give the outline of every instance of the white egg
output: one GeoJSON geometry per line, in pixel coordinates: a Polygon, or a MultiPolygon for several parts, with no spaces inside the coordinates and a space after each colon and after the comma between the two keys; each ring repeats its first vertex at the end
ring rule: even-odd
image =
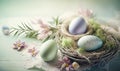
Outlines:
{"type": "Polygon", "coordinates": [[[91,51],[101,48],[103,44],[103,41],[99,38],[96,36],[90,35],[86,35],[88,36],[84,36],[78,40],[78,43],[77,43],[80,48],[83,48],[87,51],[91,51]]]}

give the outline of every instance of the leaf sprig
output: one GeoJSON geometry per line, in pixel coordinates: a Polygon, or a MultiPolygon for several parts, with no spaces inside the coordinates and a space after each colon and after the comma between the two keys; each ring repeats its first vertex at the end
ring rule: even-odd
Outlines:
{"type": "Polygon", "coordinates": [[[49,22],[52,26],[54,24],[56,26],[62,23],[62,21],[59,17],[59,16],[55,17],[52,17],[52,21],[49,21],[49,22]]]}
{"type": "Polygon", "coordinates": [[[13,33],[14,37],[15,36],[25,35],[25,37],[34,38],[36,38],[38,34],[38,32],[33,29],[30,25],[28,26],[27,24],[23,23],[21,24],[23,25],[18,25],[17,24],[18,28],[15,27],[11,28],[11,32],[9,33],[13,33]]]}
{"type": "MultiPolygon", "coordinates": [[[[39,31],[34,30],[31,25],[25,23],[21,23],[21,25],[17,25],[17,27],[15,27],[11,28],[11,32],[9,32],[15,36],[17,36],[24,35],[26,37],[33,38],[37,38],[38,35],[40,35],[40,33],[37,32],[39,31]]],[[[45,41],[49,39],[54,39],[55,37],[56,36],[57,36],[56,32],[57,32],[59,28],[59,24],[63,23],[62,22],[62,21],[59,17],[60,16],[54,17],[53,16],[52,21],[48,21],[51,26],[50,27],[50,32],[51,30],[53,34],[46,37],[41,41],[45,41]]],[[[42,35],[43,34],[41,34],[41,35],[42,35]]]]}

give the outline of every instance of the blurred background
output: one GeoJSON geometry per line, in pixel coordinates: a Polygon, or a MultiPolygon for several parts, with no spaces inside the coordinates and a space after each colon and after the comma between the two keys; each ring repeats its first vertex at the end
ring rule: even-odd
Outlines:
{"type": "Polygon", "coordinates": [[[35,16],[57,16],[63,14],[65,12],[72,11],[76,10],[80,8],[91,9],[96,13],[98,17],[105,17],[103,18],[111,17],[115,16],[117,12],[118,13],[120,9],[119,2],[120,4],[120,1],[118,0],[0,0],[0,18],[11,17],[20,17],[24,16],[28,17],[35,16]]]}
{"type": "Polygon", "coordinates": [[[81,8],[85,9],[89,9],[93,10],[93,11],[96,15],[98,19],[106,21],[110,20],[110,19],[119,15],[120,17],[120,7],[119,5],[120,1],[118,0],[0,0],[0,24],[8,24],[12,25],[12,24],[17,22],[18,24],[21,22],[18,22],[22,19],[23,21],[27,20],[27,21],[32,18],[39,17],[46,17],[44,18],[48,17],[50,18],[52,17],[59,16],[67,12],[76,11],[81,8]]]}

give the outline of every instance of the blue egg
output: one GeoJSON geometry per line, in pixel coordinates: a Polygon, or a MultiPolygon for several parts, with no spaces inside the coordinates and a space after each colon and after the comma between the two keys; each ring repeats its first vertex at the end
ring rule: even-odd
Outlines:
{"type": "Polygon", "coordinates": [[[5,30],[9,30],[9,27],[7,26],[3,26],[2,29],[5,30]]]}
{"type": "Polygon", "coordinates": [[[84,34],[85,33],[87,28],[87,24],[84,18],[82,17],[78,17],[74,19],[73,19],[70,24],[68,29],[69,33],[73,35],[84,34]]]}
{"type": "Polygon", "coordinates": [[[9,27],[5,26],[3,26],[2,29],[3,34],[5,35],[9,35],[10,34],[10,30],[9,27]]]}
{"type": "Polygon", "coordinates": [[[91,51],[101,48],[103,44],[103,41],[99,38],[96,36],[90,35],[86,35],[88,36],[84,36],[78,40],[78,43],[77,43],[79,47],[85,49],[87,51],[91,51]]]}

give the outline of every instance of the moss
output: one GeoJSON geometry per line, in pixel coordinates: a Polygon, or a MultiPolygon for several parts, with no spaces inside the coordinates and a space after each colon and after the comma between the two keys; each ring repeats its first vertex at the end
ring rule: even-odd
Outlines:
{"type": "Polygon", "coordinates": [[[109,39],[110,40],[106,40],[106,43],[105,43],[107,47],[115,47],[116,45],[114,41],[109,39]]]}
{"type": "Polygon", "coordinates": [[[94,33],[93,32],[94,35],[99,37],[101,40],[105,41],[106,39],[105,40],[104,30],[101,29],[100,24],[99,24],[92,19],[90,20],[89,21],[89,22],[93,29],[94,33]]]}
{"type": "Polygon", "coordinates": [[[99,37],[105,44],[107,47],[114,47],[115,46],[115,42],[111,41],[108,37],[106,40],[107,35],[105,35],[105,33],[103,29],[102,30],[99,23],[98,25],[98,23],[93,20],[95,19],[91,19],[90,21],[89,19],[90,27],[91,25],[94,31],[93,35],[94,33],[94,35],[99,37]]]}
{"type": "Polygon", "coordinates": [[[96,30],[100,28],[100,25],[96,23],[94,23],[93,28],[94,26],[94,30],[96,30]]]}
{"type": "Polygon", "coordinates": [[[62,39],[62,43],[61,43],[63,47],[71,47],[73,45],[74,41],[70,38],[66,37],[67,38],[63,37],[62,39]]]}
{"type": "Polygon", "coordinates": [[[96,30],[100,28],[100,24],[98,24],[98,23],[93,20],[95,19],[91,19],[90,21],[89,19],[89,22],[93,29],[96,30]]]}
{"type": "Polygon", "coordinates": [[[105,38],[104,31],[101,29],[97,29],[95,35],[101,38],[102,42],[103,41],[107,40],[105,38]]]}
{"type": "Polygon", "coordinates": [[[78,48],[78,52],[81,53],[85,53],[85,49],[83,48],[78,48]]]}

